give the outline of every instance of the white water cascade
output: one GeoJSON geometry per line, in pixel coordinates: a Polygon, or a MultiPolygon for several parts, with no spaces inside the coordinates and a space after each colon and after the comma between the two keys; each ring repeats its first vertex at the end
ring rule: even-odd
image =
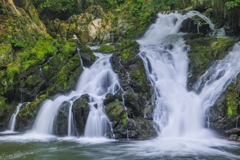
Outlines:
{"type": "Polygon", "coordinates": [[[76,99],[76,97],[79,97],[84,94],[88,94],[90,98],[90,112],[86,124],[85,132],[84,137],[103,137],[106,133],[107,129],[111,126],[107,117],[103,109],[103,100],[108,92],[114,94],[119,88],[119,84],[118,80],[117,75],[113,72],[111,64],[109,58],[110,60],[111,55],[107,55],[99,53],[94,53],[98,59],[90,68],[85,68],[78,81],[78,83],[75,91],[73,91],[67,95],[61,95],[57,96],[54,100],[46,100],[42,106],[38,114],[35,122],[33,128],[33,132],[40,134],[48,134],[48,135],[53,133],[53,127],[54,119],[57,114],[60,107],[63,102],[66,101],[70,102],[69,117],[68,136],[72,135],[71,134],[71,126],[72,112],[71,110],[73,102],[72,99],[76,99]]]}
{"type": "Polygon", "coordinates": [[[23,104],[21,103],[19,103],[16,108],[16,110],[11,117],[8,128],[10,132],[11,131],[14,132],[16,121],[16,117],[18,113],[20,110],[20,109],[23,104]]]}
{"type": "Polygon", "coordinates": [[[153,117],[161,137],[199,137],[197,136],[211,137],[211,133],[208,129],[204,128],[204,117],[205,113],[210,106],[212,106],[226,86],[233,80],[240,71],[240,44],[236,44],[231,52],[222,60],[218,61],[211,67],[205,73],[195,86],[196,90],[201,90],[199,94],[194,91],[188,91],[187,87],[188,67],[188,58],[186,46],[183,39],[178,32],[181,26],[182,21],[187,18],[196,15],[198,15],[207,21],[212,29],[214,29],[214,25],[210,21],[210,20],[197,12],[193,12],[191,11],[184,15],[178,13],[162,14],[158,14],[158,18],[155,24],[152,25],[142,38],[138,41],[140,44],[140,55],[143,60],[149,80],[154,88],[155,102],[155,108],[153,117]],[[169,49],[169,45],[173,45],[173,49],[169,49]]]}

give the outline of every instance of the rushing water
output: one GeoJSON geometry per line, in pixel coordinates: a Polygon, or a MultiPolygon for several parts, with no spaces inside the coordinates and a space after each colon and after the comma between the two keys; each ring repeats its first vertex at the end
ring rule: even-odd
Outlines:
{"type": "Polygon", "coordinates": [[[184,15],[176,13],[164,14],[158,14],[158,18],[141,39],[137,40],[140,44],[140,51],[139,55],[142,57],[149,80],[154,88],[155,101],[154,106],[155,107],[153,116],[159,136],[155,139],[146,141],[120,141],[104,138],[104,136],[111,125],[103,110],[103,99],[107,93],[114,93],[120,88],[117,76],[113,71],[109,61],[110,55],[106,55],[99,53],[94,53],[99,59],[89,68],[85,68],[79,80],[76,90],[66,95],[59,95],[53,100],[48,100],[44,102],[39,112],[33,128],[30,132],[24,134],[11,136],[7,135],[0,135],[0,159],[15,159],[13,158],[26,159],[210,159],[240,159],[239,144],[220,139],[208,128],[204,127],[206,113],[209,108],[213,104],[224,89],[236,76],[240,70],[240,44],[236,44],[231,52],[222,60],[218,61],[211,67],[206,72],[195,84],[193,92],[187,90],[188,63],[187,48],[181,36],[187,33],[178,33],[183,20],[198,14],[210,24],[210,28],[215,31],[210,36],[221,37],[225,37],[224,31],[220,30],[214,30],[214,27],[210,20],[197,12],[191,11],[184,15]],[[90,111],[86,125],[84,137],[73,137],[71,131],[73,126],[71,107],[75,99],[84,94],[90,94],[90,111]],[[65,100],[71,104],[69,110],[68,137],[59,138],[53,135],[53,122],[60,106],[65,100]]]}

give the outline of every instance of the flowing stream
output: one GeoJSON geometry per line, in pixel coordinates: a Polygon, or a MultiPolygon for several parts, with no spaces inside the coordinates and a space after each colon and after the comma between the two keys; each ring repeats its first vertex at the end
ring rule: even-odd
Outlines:
{"type": "Polygon", "coordinates": [[[79,79],[76,89],[67,95],[58,95],[52,100],[45,101],[41,108],[35,121],[33,129],[28,133],[20,135],[8,136],[0,136],[0,159],[8,158],[49,159],[139,159],[180,159],[184,160],[197,159],[215,159],[219,160],[234,159],[240,159],[239,144],[218,138],[209,128],[204,126],[208,110],[215,102],[224,89],[231,83],[240,71],[240,44],[236,44],[231,52],[223,59],[215,62],[195,84],[192,91],[187,90],[188,66],[189,61],[187,53],[188,49],[182,37],[185,33],[178,33],[183,20],[184,20],[197,14],[208,22],[213,32],[211,36],[218,37],[226,37],[223,30],[215,30],[214,26],[208,18],[195,11],[191,11],[184,15],[178,13],[160,14],[159,12],[156,22],[152,24],[142,38],[137,41],[140,43],[140,55],[143,61],[149,79],[154,89],[154,110],[153,119],[155,123],[155,127],[158,132],[159,136],[153,140],[143,141],[117,141],[104,138],[111,125],[104,111],[103,99],[108,92],[113,94],[120,88],[117,75],[113,71],[109,59],[112,56],[99,53],[94,53],[99,59],[89,68],[85,68],[79,79]],[[74,126],[72,118],[72,109],[74,100],[87,93],[90,97],[90,112],[87,121],[84,136],[86,138],[72,137],[72,131],[74,126]],[[54,121],[59,109],[64,102],[70,102],[68,121],[68,137],[63,137],[53,136],[53,127],[54,121]]]}

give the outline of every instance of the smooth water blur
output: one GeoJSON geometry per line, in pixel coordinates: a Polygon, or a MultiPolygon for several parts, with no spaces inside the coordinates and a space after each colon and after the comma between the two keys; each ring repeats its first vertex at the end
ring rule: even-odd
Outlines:
{"type": "Polygon", "coordinates": [[[119,86],[117,75],[113,71],[109,60],[111,56],[109,53],[108,55],[99,53],[94,53],[98,59],[90,68],[85,68],[78,81],[78,83],[75,91],[73,91],[67,95],[63,95],[57,96],[52,100],[46,100],[42,105],[35,122],[32,131],[37,134],[49,134],[49,135],[53,134],[53,130],[54,120],[60,107],[63,102],[67,101],[71,104],[70,107],[68,129],[68,136],[72,136],[71,132],[73,128],[72,112],[71,110],[73,102],[76,98],[82,96],[80,95],[88,94],[90,98],[90,112],[87,121],[84,135],[90,137],[103,137],[111,127],[111,123],[109,122],[107,117],[103,109],[103,100],[106,94],[110,93],[114,94],[117,90],[119,86]]]}
{"type": "Polygon", "coordinates": [[[56,159],[60,160],[71,159],[106,159],[110,160],[115,159],[121,160],[130,159],[136,160],[141,159],[180,159],[187,160],[185,159],[214,160],[231,160],[240,159],[240,155],[239,144],[217,139],[193,139],[189,138],[184,141],[180,138],[161,138],[145,141],[119,141],[102,138],[85,138],[67,137],[63,138],[55,137],[48,137],[49,139],[36,140],[13,139],[8,136],[0,137],[0,159],[35,159],[39,160],[48,159],[56,159]]]}

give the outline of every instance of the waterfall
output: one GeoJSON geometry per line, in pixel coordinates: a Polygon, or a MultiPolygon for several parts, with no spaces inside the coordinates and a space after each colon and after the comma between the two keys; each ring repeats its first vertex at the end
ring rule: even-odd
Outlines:
{"type": "Polygon", "coordinates": [[[8,128],[10,132],[11,130],[13,132],[15,128],[16,121],[16,117],[18,113],[19,112],[21,107],[23,104],[21,103],[19,103],[16,108],[16,110],[11,117],[8,128]]]}
{"type": "MultiPolygon", "coordinates": [[[[239,54],[240,44],[236,44],[231,52],[222,60],[217,61],[213,66],[209,68],[199,81],[197,84],[201,84],[203,85],[195,85],[196,90],[197,89],[202,91],[198,94],[194,91],[188,91],[187,87],[188,67],[188,63],[189,61],[186,48],[184,41],[179,35],[178,31],[181,26],[182,21],[187,18],[199,14],[198,12],[188,12],[187,14],[183,15],[176,13],[164,14],[158,14],[158,18],[155,24],[152,25],[142,38],[138,41],[140,44],[140,52],[139,54],[143,60],[147,75],[154,89],[155,102],[155,106],[153,118],[158,130],[160,136],[165,137],[181,137],[186,136],[190,137],[203,136],[203,135],[208,136],[212,135],[209,130],[204,128],[204,120],[205,114],[208,108],[213,105],[226,86],[232,82],[232,81],[240,71],[240,52],[239,54]],[[208,73],[211,73],[211,77],[205,80],[208,73]],[[169,44],[173,45],[173,49],[169,49],[169,44]]],[[[201,17],[207,21],[213,30],[214,26],[207,17],[201,15],[201,17]]]]}
{"type": "Polygon", "coordinates": [[[33,132],[40,134],[53,134],[53,125],[55,117],[56,116],[61,105],[65,100],[71,103],[69,110],[68,135],[71,135],[71,121],[72,114],[71,109],[73,101],[72,102],[73,97],[75,100],[77,96],[79,98],[84,94],[88,94],[90,98],[89,107],[90,105],[90,112],[87,121],[84,135],[87,137],[104,137],[109,127],[111,126],[107,117],[104,111],[103,101],[107,93],[111,93],[114,94],[119,88],[119,84],[117,75],[113,72],[110,60],[111,55],[109,54],[94,53],[98,58],[94,64],[89,68],[84,68],[83,72],[80,77],[77,85],[75,90],[70,93],[66,95],[60,95],[56,96],[54,100],[47,100],[43,103],[35,121],[33,128],[33,132]]]}

